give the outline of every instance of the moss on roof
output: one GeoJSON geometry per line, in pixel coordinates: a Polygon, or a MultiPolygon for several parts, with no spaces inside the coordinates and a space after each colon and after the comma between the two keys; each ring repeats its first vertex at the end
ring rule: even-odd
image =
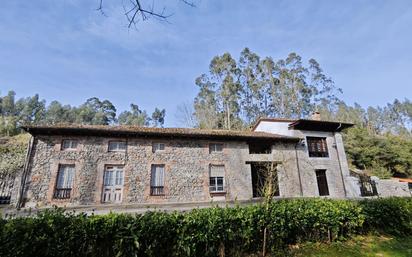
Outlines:
{"type": "Polygon", "coordinates": [[[60,125],[38,126],[22,126],[23,129],[33,135],[45,134],[48,135],[57,134],[62,135],[66,134],[87,135],[119,135],[117,136],[125,135],[132,136],[175,137],[198,138],[214,138],[218,139],[222,138],[233,139],[248,139],[246,140],[260,139],[293,141],[299,140],[299,138],[279,135],[271,133],[250,131],[228,130],[214,130],[204,129],[182,128],[156,128],[152,127],[130,126],[123,125],[121,126],[97,125],[74,125],[58,124],[60,125]]]}

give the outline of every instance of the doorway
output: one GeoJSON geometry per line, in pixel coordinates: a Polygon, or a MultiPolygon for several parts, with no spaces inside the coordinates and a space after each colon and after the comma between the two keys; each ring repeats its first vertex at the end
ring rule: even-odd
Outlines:
{"type": "Polygon", "coordinates": [[[272,162],[248,162],[251,166],[252,184],[253,197],[263,197],[265,193],[265,187],[269,185],[269,181],[272,180],[272,184],[273,196],[280,196],[279,189],[278,176],[277,171],[277,167],[278,163],[272,162]]]}
{"type": "Polygon", "coordinates": [[[121,203],[122,201],[123,183],[124,182],[123,175],[123,166],[107,166],[105,167],[104,176],[104,180],[102,200],[103,203],[121,203]]]}

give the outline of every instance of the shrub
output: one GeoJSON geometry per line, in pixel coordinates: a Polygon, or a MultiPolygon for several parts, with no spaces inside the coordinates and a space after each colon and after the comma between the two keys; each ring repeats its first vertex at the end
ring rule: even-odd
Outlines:
{"type": "Polygon", "coordinates": [[[394,197],[390,198],[384,198],[360,201],[360,205],[362,208],[362,214],[366,217],[364,226],[364,230],[369,231],[375,231],[387,233],[395,235],[412,235],[412,198],[405,198],[394,197]]]}
{"type": "Polygon", "coordinates": [[[122,214],[92,215],[65,213],[62,209],[46,210],[33,217],[23,217],[8,219],[0,219],[0,256],[74,256],[78,257],[111,256],[216,256],[223,251],[229,256],[241,253],[247,254],[259,252],[262,248],[264,227],[268,228],[268,244],[273,252],[283,248],[288,244],[307,241],[318,241],[342,239],[359,232],[379,230],[390,233],[403,234],[412,233],[412,199],[391,198],[387,199],[360,201],[315,199],[280,200],[272,203],[267,210],[263,205],[254,205],[245,207],[196,209],[186,213],[148,212],[144,214],[122,214]]]}

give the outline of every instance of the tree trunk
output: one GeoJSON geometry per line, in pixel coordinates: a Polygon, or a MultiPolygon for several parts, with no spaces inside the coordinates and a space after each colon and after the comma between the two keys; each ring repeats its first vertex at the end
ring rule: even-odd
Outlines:
{"type": "Polygon", "coordinates": [[[263,243],[262,256],[265,257],[267,253],[266,252],[267,236],[267,227],[264,228],[263,243]]]}

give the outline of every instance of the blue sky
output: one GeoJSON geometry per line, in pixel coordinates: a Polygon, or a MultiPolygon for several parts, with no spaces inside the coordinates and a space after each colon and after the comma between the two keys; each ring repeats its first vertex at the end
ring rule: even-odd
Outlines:
{"type": "Polygon", "coordinates": [[[127,109],[132,101],[150,112],[156,107],[166,108],[166,126],[180,126],[175,116],[177,104],[192,101],[197,92],[194,82],[195,78],[208,70],[209,63],[213,56],[227,52],[237,57],[244,46],[264,57],[284,58],[289,52],[296,52],[305,59],[315,58],[324,70],[344,92],[343,99],[349,103],[357,102],[364,106],[373,105],[383,105],[395,99],[412,98],[412,1],[389,0],[319,1],[306,1],[279,0],[273,1],[197,0],[197,8],[192,8],[177,0],[154,0],[158,7],[166,6],[166,10],[173,14],[168,23],[151,20],[139,23],[137,31],[127,29],[127,22],[123,15],[122,0],[106,0],[106,17],[97,12],[98,0],[2,0],[0,4],[0,93],[4,95],[10,89],[16,90],[18,98],[38,93],[49,102],[56,99],[65,104],[78,105],[93,96],[110,100],[121,110],[127,109]]]}

